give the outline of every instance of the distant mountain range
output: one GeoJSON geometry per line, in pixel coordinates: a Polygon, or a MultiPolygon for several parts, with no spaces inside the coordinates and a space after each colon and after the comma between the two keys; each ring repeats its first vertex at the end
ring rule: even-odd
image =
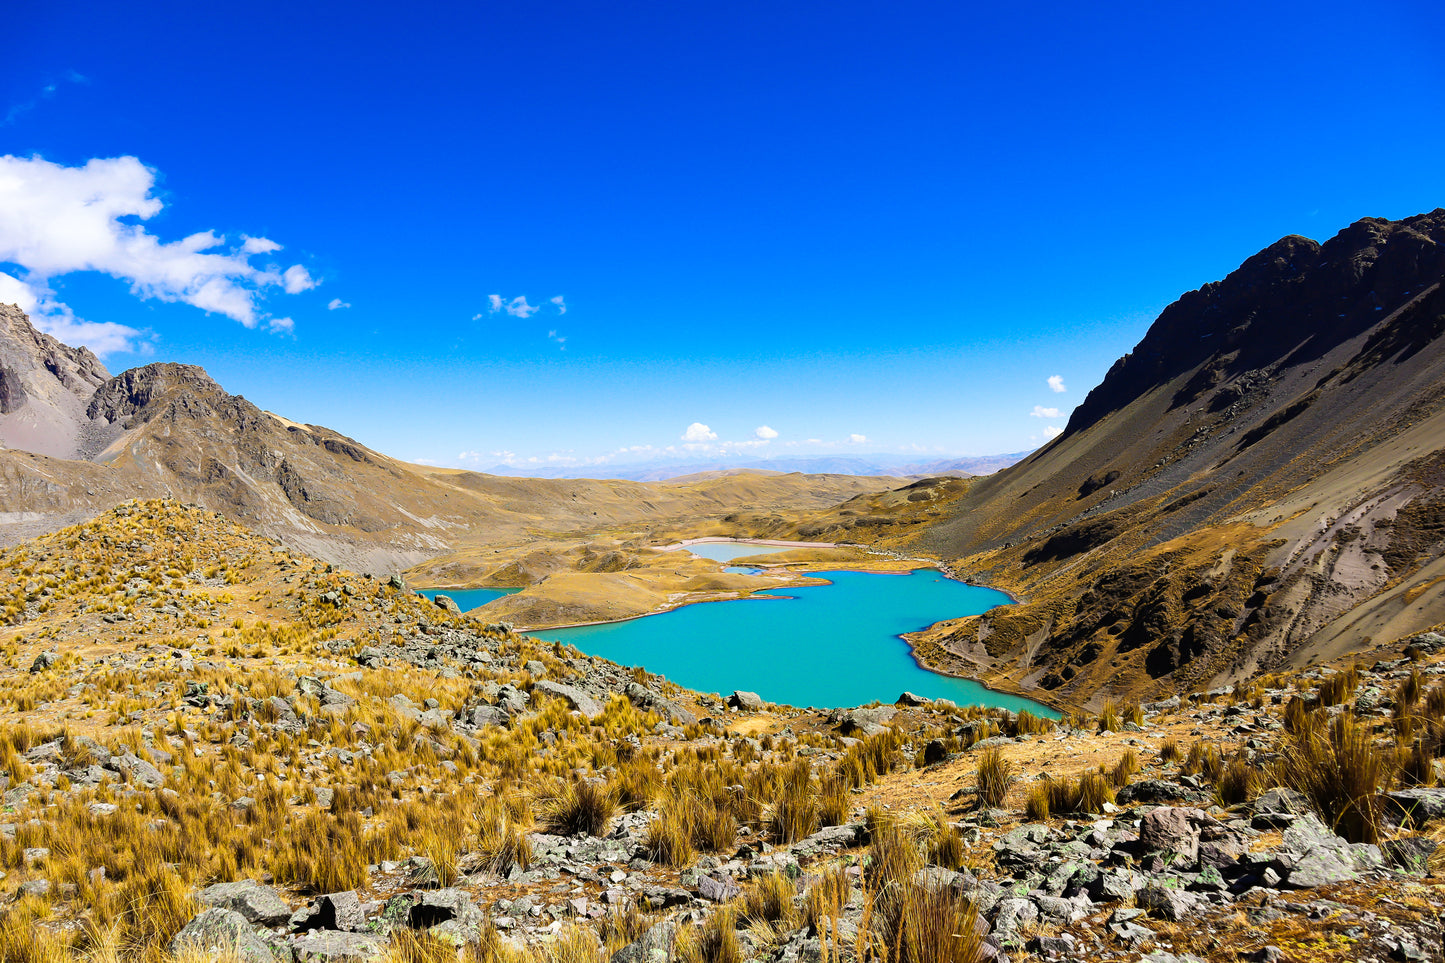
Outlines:
{"type": "Polygon", "coordinates": [[[569,530],[620,523],[644,527],[671,519],[705,519],[741,509],[764,512],[817,509],[903,481],[842,475],[746,475],[658,485],[622,480],[521,479],[402,463],[325,427],[296,423],[226,392],[198,366],[155,362],[113,376],[89,350],[67,346],[35,328],[18,306],[0,304],[0,543],[16,541],[85,520],[131,498],[174,497],[199,504],[318,557],[363,571],[394,572],[446,553],[459,543],[527,541],[540,531],[569,530]]]}
{"type": "Polygon", "coordinates": [[[765,472],[899,477],[948,475],[962,477],[988,474],[1022,461],[1030,452],[1018,452],[997,455],[969,456],[925,462],[912,461],[884,454],[761,459],[729,459],[725,461],[669,461],[657,460],[616,465],[575,468],[539,468],[498,465],[486,470],[489,474],[516,477],[554,478],[610,478],[640,481],[662,481],[689,476],[743,472],[765,472]]]}

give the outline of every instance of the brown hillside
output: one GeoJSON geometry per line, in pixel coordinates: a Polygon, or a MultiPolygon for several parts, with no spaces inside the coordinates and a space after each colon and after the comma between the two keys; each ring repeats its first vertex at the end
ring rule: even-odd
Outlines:
{"type": "Polygon", "coordinates": [[[1340,655],[1375,637],[1400,637],[1445,619],[1440,452],[1445,445],[1445,289],[1445,209],[1401,221],[1361,220],[1324,244],[1290,236],[1251,258],[1227,278],[1185,295],[1164,311],[1140,343],[1075,410],[1064,435],[1012,468],[973,481],[960,497],[946,501],[911,543],[953,563],[958,572],[1019,593],[1022,605],[939,628],[919,641],[926,657],[1080,700],[1116,692],[1161,693],[1243,677],[1256,669],[1340,655]]]}

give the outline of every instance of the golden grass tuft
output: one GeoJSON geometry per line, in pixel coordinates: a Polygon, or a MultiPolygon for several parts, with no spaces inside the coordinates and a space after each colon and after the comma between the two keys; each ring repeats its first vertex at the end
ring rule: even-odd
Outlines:
{"type": "Polygon", "coordinates": [[[1381,791],[1388,789],[1394,778],[1397,764],[1395,753],[1377,748],[1367,726],[1358,722],[1352,714],[1345,713],[1332,720],[1328,727],[1314,726],[1290,735],[1284,746],[1276,774],[1280,783],[1303,793],[1310,798],[1335,832],[1352,842],[1378,843],[1383,835],[1385,810],[1381,791]]]}
{"type": "Polygon", "coordinates": [[[982,750],[979,754],[976,776],[976,788],[979,801],[981,805],[991,808],[1002,806],[1015,780],[1015,768],[1012,762],[1004,758],[1000,748],[996,746],[982,750]]]}

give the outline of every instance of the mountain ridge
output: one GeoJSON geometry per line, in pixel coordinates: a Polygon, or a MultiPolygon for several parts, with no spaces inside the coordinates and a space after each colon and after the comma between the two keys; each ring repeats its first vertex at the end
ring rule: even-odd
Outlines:
{"type": "Polygon", "coordinates": [[[912,546],[951,561],[957,573],[1014,591],[1022,605],[926,633],[919,640],[926,657],[1069,696],[1098,700],[1111,691],[1147,694],[1222,683],[1268,667],[1341,655],[1374,629],[1402,636],[1445,620],[1445,597],[1437,587],[1445,546],[1436,535],[1441,497],[1436,466],[1445,443],[1445,209],[1394,222],[1371,217],[1354,223],[1323,244],[1289,236],[1248,259],[1226,278],[1186,294],[1163,311],[1135,350],[1121,358],[1073,414],[1065,433],[1014,467],[980,479],[912,538],[912,546]]]}

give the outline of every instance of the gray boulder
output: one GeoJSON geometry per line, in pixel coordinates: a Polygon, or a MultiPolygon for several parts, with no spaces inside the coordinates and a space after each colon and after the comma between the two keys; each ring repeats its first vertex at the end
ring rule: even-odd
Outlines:
{"type": "Polygon", "coordinates": [[[197,899],[208,906],[236,912],[250,924],[268,927],[281,925],[290,919],[292,911],[276,891],[254,880],[244,880],[234,882],[218,883],[205,888],[197,894],[197,899]]]}
{"type": "Polygon", "coordinates": [[[897,714],[897,707],[889,705],[834,710],[828,720],[843,733],[861,732],[866,735],[874,735],[886,730],[885,724],[897,714]]]}
{"type": "Polygon", "coordinates": [[[1151,883],[1140,890],[1137,895],[1137,905],[1148,910],[1155,915],[1176,922],[1188,916],[1202,899],[1196,894],[1161,884],[1151,883]]]}
{"type": "Polygon", "coordinates": [[[477,706],[470,711],[469,720],[474,727],[481,728],[491,725],[507,728],[511,718],[505,710],[496,706],[477,706]]]}
{"type": "Polygon", "coordinates": [[[624,693],[634,706],[644,711],[654,711],[668,719],[673,725],[690,725],[697,721],[695,714],[682,708],[653,691],[634,681],[627,684],[624,693]]]}
{"type": "Polygon", "coordinates": [[[672,950],[677,925],[671,921],[664,921],[653,926],[636,941],[620,949],[612,955],[609,963],[669,963],[673,957],[672,950]]]}
{"type": "Polygon", "coordinates": [[[1216,822],[1199,809],[1182,807],[1161,807],[1144,814],[1139,831],[1139,844],[1141,851],[1176,856],[1188,863],[1194,863],[1198,857],[1201,826],[1216,822]]]}
{"type": "MultiPolygon", "coordinates": [[[[290,944],[296,963],[367,963],[384,958],[390,950],[387,941],[376,935],[325,930],[319,930],[302,935],[290,944]]],[[[272,958],[268,957],[266,963],[272,963],[272,958]]]]}
{"type": "Polygon", "coordinates": [[[1388,798],[1412,821],[1417,824],[1445,815],[1445,788],[1435,788],[1419,787],[1393,791],[1388,794],[1388,798]]]}
{"type": "Polygon", "coordinates": [[[178,932],[169,945],[169,952],[174,956],[201,956],[213,959],[237,959],[247,963],[274,963],[273,954],[242,915],[232,910],[210,907],[194,917],[178,932]]]}
{"type": "Polygon", "coordinates": [[[716,903],[723,903],[740,894],[740,889],[729,877],[716,878],[709,876],[703,876],[698,879],[698,894],[700,898],[716,903]]]}
{"type": "Polygon", "coordinates": [[[747,711],[761,711],[766,704],[757,693],[740,690],[735,690],[727,699],[728,705],[747,711]]]}
{"type": "Polygon", "coordinates": [[[130,752],[111,759],[111,768],[121,773],[131,782],[145,788],[157,788],[163,785],[165,780],[163,775],[155,766],[130,752]]]}
{"type": "Polygon", "coordinates": [[[1287,872],[1286,882],[1294,888],[1310,888],[1353,880],[1360,872],[1380,867],[1384,862],[1384,857],[1377,846],[1366,844],[1351,844],[1336,835],[1312,815],[1299,818],[1283,835],[1283,850],[1299,855],[1287,872]]]}
{"type": "Polygon", "coordinates": [[[572,686],[548,680],[540,680],[533,685],[533,692],[539,692],[562,699],[589,719],[595,718],[603,713],[605,707],[600,701],[572,686]]]}

